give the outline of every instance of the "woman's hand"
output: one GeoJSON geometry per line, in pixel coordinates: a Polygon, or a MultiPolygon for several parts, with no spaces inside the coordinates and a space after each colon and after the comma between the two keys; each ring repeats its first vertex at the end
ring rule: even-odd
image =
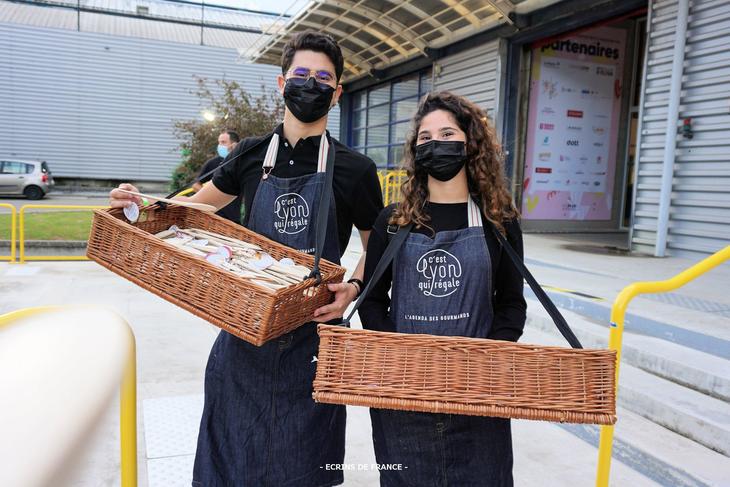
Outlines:
{"type": "Polygon", "coordinates": [[[110,192],[110,206],[113,208],[124,208],[128,206],[132,203],[139,205],[142,203],[141,198],[118,190],[121,189],[129,191],[138,192],[137,188],[128,183],[121,183],[118,187],[110,192]]]}
{"type": "Polygon", "coordinates": [[[328,289],[335,293],[335,300],[331,303],[315,310],[314,315],[314,321],[322,323],[338,318],[342,318],[347,308],[352,302],[358,294],[358,289],[356,285],[352,283],[338,283],[334,284],[328,284],[328,289]]]}

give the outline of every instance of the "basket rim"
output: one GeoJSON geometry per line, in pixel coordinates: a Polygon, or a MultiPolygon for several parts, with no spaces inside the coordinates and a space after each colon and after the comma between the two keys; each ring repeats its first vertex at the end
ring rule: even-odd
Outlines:
{"type": "Polygon", "coordinates": [[[605,348],[586,348],[578,349],[564,346],[531,344],[486,338],[446,335],[437,335],[421,333],[410,333],[381,331],[365,329],[355,329],[339,325],[332,325],[321,323],[317,327],[318,335],[322,338],[323,334],[331,335],[335,334],[355,336],[360,335],[360,336],[377,334],[379,336],[389,339],[394,339],[410,341],[419,340],[425,337],[434,338],[447,342],[452,342],[456,343],[467,342],[475,345],[485,342],[509,344],[509,345],[527,349],[533,349],[537,348],[551,350],[570,350],[578,353],[593,354],[597,352],[609,354],[616,356],[618,351],[605,348]]]}
{"type": "MultiPolygon", "coordinates": [[[[268,288],[212,264],[205,259],[197,258],[196,260],[218,275],[255,288],[267,294],[278,298],[293,292],[301,291],[317,285],[315,278],[308,278],[298,283],[275,290],[268,288]]],[[[134,234],[144,239],[154,239],[155,243],[162,243],[167,249],[186,257],[195,258],[195,256],[186,253],[180,249],[162,239],[158,239],[152,234],[136,227],[128,222],[114,216],[112,212],[118,213],[122,211],[118,208],[93,209],[94,214],[110,220],[117,225],[123,225],[134,234]]],[[[341,266],[324,259],[321,260],[334,267],[330,270],[322,269],[322,281],[334,278],[342,271],[343,275],[347,271],[341,266]]],[[[284,246],[288,251],[295,252],[304,256],[312,257],[295,249],[284,246]]],[[[275,245],[283,245],[257,233],[258,237],[269,241],[275,245]]],[[[156,211],[155,205],[147,205],[141,209],[152,209],[156,211]]],[[[186,211],[202,211],[189,208],[185,208],[186,211]]],[[[242,226],[246,231],[253,231],[242,226]]]]}

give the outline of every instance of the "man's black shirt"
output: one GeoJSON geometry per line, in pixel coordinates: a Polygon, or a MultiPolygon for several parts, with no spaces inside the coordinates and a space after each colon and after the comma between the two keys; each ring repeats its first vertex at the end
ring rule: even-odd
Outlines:
{"type": "MultiPolygon", "coordinates": [[[[371,159],[350,149],[333,138],[336,151],[333,184],[333,192],[336,206],[340,255],[344,254],[349,241],[353,225],[361,230],[370,230],[383,206],[381,190],[375,165],[371,159]]],[[[265,136],[246,138],[239,143],[226,160],[252,148],[240,158],[224,166],[214,174],[213,184],[222,192],[243,197],[246,209],[251,208],[255,194],[262,176],[262,164],[271,138],[270,134],[265,136]]],[[[283,136],[283,126],[279,125],[274,132],[280,135],[278,154],[271,175],[283,178],[291,178],[316,173],[317,165],[320,136],[314,136],[299,140],[294,147],[283,136]]],[[[243,225],[248,226],[249,212],[245,211],[243,225]]]]}
{"type": "MultiPolygon", "coordinates": [[[[217,211],[216,214],[239,224],[241,223],[241,213],[242,197],[238,196],[235,200],[225,207],[217,211]]],[[[219,156],[215,156],[204,163],[204,164],[199,174],[203,175],[219,167],[222,163],[225,160],[219,156]]],[[[199,181],[202,184],[204,184],[212,179],[215,173],[206,176],[199,181]]]]}

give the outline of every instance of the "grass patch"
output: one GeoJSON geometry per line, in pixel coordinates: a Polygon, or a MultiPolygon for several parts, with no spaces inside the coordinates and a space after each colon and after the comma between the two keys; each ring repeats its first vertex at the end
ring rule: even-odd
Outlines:
{"type": "MultiPolygon", "coordinates": [[[[25,211],[25,240],[76,240],[85,241],[89,236],[93,214],[91,210],[84,211],[45,211],[36,213],[25,211]]],[[[10,214],[0,214],[0,240],[9,240],[11,218],[10,214]]]]}

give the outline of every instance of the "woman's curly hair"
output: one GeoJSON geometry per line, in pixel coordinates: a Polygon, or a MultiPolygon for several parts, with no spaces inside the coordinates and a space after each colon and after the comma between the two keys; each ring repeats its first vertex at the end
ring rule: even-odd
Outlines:
{"type": "Polygon", "coordinates": [[[517,217],[518,213],[510,194],[505,174],[502,150],[493,128],[488,122],[486,113],[480,108],[463,97],[445,91],[425,95],[421,101],[412,121],[411,129],[406,139],[403,163],[403,168],[406,172],[406,178],[401,188],[402,198],[392,215],[390,223],[396,225],[406,225],[413,222],[417,227],[429,227],[429,217],[422,210],[429,197],[426,172],[416,169],[414,162],[417,138],[420,126],[425,116],[436,110],[443,110],[452,114],[459,127],[466,135],[466,167],[468,186],[471,195],[481,206],[483,214],[504,234],[503,224],[517,217]]]}

